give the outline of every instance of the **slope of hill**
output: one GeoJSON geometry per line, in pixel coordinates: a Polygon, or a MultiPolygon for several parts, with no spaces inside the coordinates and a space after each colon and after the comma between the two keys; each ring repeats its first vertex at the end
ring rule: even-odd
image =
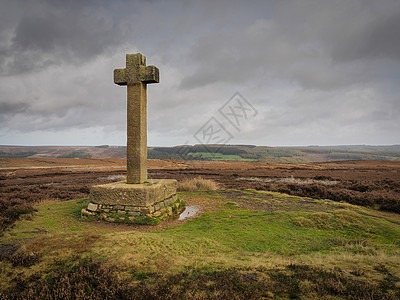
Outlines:
{"type": "MultiPolygon", "coordinates": [[[[173,159],[196,160],[250,161],[288,163],[297,163],[331,161],[350,160],[400,160],[400,145],[384,146],[351,145],[339,146],[327,146],[322,147],[318,146],[300,147],[274,147],[247,145],[184,145],[186,146],[164,147],[148,147],[148,158],[153,159],[173,159]]],[[[103,145],[100,146],[0,146],[0,158],[15,158],[22,157],[45,158],[126,158],[126,146],[113,146],[103,145]]]]}

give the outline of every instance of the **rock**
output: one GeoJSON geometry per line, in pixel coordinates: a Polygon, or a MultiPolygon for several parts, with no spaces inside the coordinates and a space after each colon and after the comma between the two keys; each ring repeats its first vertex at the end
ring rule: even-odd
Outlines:
{"type": "Polygon", "coordinates": [[[92,212],[91,212],[86,209],[82,209],[81,211],[81,215],[84,217],[90,216],[94,216],[96,214],[92,212]]]}
{"type": "Polygon", "coordinates": [[[89,211],[90,211],[94,212],[98,210],[98,205],[93,203],[89,203],[87,209],[89,211]]]}
{"type": "Polygon", "coordinates": [[[142,208],[140,211],[140,214],[145,215],[152,213],[151,212],[149,208],[148,207],[144,207],[146,208],[142,208]]]}
{"type": "Polygon", "coordinates": [[[133,216],[140,216],[140,212],[136,211],[130,211],[129,210],[128,215],[133,216]]]}
{"type": "Polygon", "coordinates": [[[157,217],[161,216],[161,212],[159,211],[157,211],[153,213],[153,217],[157,217]]]}
{"type": "Polygon", "coordinates": [[[139,211],[140,209],[140,207],[134,206],[126,206],[125,209],[127,211],[139,211]]]}

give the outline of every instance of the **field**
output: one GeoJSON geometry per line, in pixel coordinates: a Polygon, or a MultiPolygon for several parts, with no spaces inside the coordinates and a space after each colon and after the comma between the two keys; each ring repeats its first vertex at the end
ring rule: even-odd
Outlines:
{"type": "Polygon", "coordinates": [[[263,298],[399,299],[400,295],[400,161],[356,161],[298,164],[289,164],[250,162],[226,162],[171,160],[149,160],[149,177],[185,179],[199,177],[212,179],[219,184],[218,190],[179,192],[179,197],[198,211],[195,216],[183,220],[171,219],[154,226],[133,226],[84,221],[79,218],[80,209],[88,204],[88,192],[91,185],[121,180],[125,174],[125,159],[44,159],[40,158],[10,159],[0,159],[1,226],[0,249],[0,298],[23,299],[38,297],[51,299],[60,298],[98,299],[103,298],[125,299],[146,298],[180,299],[263,298]]]}

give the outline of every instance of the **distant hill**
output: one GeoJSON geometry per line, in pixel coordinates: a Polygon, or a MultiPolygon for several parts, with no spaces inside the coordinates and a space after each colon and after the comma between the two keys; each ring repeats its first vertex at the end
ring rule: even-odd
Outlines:
{"type": "Polygon", "coordinates": [[[39,158],[126,158],[126,146],[113,146],[103,145],[101,146],[0,146],[0,158],[32,157],[39,158]]]}
{"type": "MultiPolygon", "coordinates": [[[[217,160],[240,161],[250,161],[292,163],[314,162],[348,160],[400,160],[400,145],[382,146],[356,145],[330,146],[285,147],[273,147],[249,145],[184,145],[186,146],[164,147],[148,147],[148,157],[151,159],[173,159],[196,160],[217,160]]],[[[100,146],[0,146],[0,158],[36,157],[37,158],[126,158],[126,146],[114,146],[102,145],[100,146]]]]}
{"type": "Polygon", "coordinates": [[[345,160],[400,160],[400,145],[386,146],[369,146],[365,145],[355,146],[348,145],[340,146],[334,146],[286,147],[274,147],[247,145],[195,145],[193,146],[159,147],[149,148],[149,158],[156,158],[190,159],[211,160],[232,160],[247,161],[280,162],[292,163],[313,162],[345,160]]]}

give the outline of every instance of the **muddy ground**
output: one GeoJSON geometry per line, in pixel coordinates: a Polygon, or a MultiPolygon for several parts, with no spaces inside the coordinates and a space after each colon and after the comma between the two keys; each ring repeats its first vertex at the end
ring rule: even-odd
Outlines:
{"type": "MultiPolygon", "coordinates": [[[[400,162],[392,161],[348,161],[320,163],[296,164],[263,163],[255,162],[229,162],[162,160],[148,160],[149,178],[174,178],[180,181],[189,178],[200,177],[212,179],[220,184],[221,189],[245,189],[268,190],[315,198],[323,198],[355,204],[369,206],[384,210],[400,213],[400,162]]],[[[0,159],[0,229],[4,229],[14,221],[20,213],[29,212],[33,204],[39,201],[56,199],[65,200],[88,197],[91,185],[121,180],[126,173],[125,165],[126,161],[122,159],[29,159],[0,159]]]]}

